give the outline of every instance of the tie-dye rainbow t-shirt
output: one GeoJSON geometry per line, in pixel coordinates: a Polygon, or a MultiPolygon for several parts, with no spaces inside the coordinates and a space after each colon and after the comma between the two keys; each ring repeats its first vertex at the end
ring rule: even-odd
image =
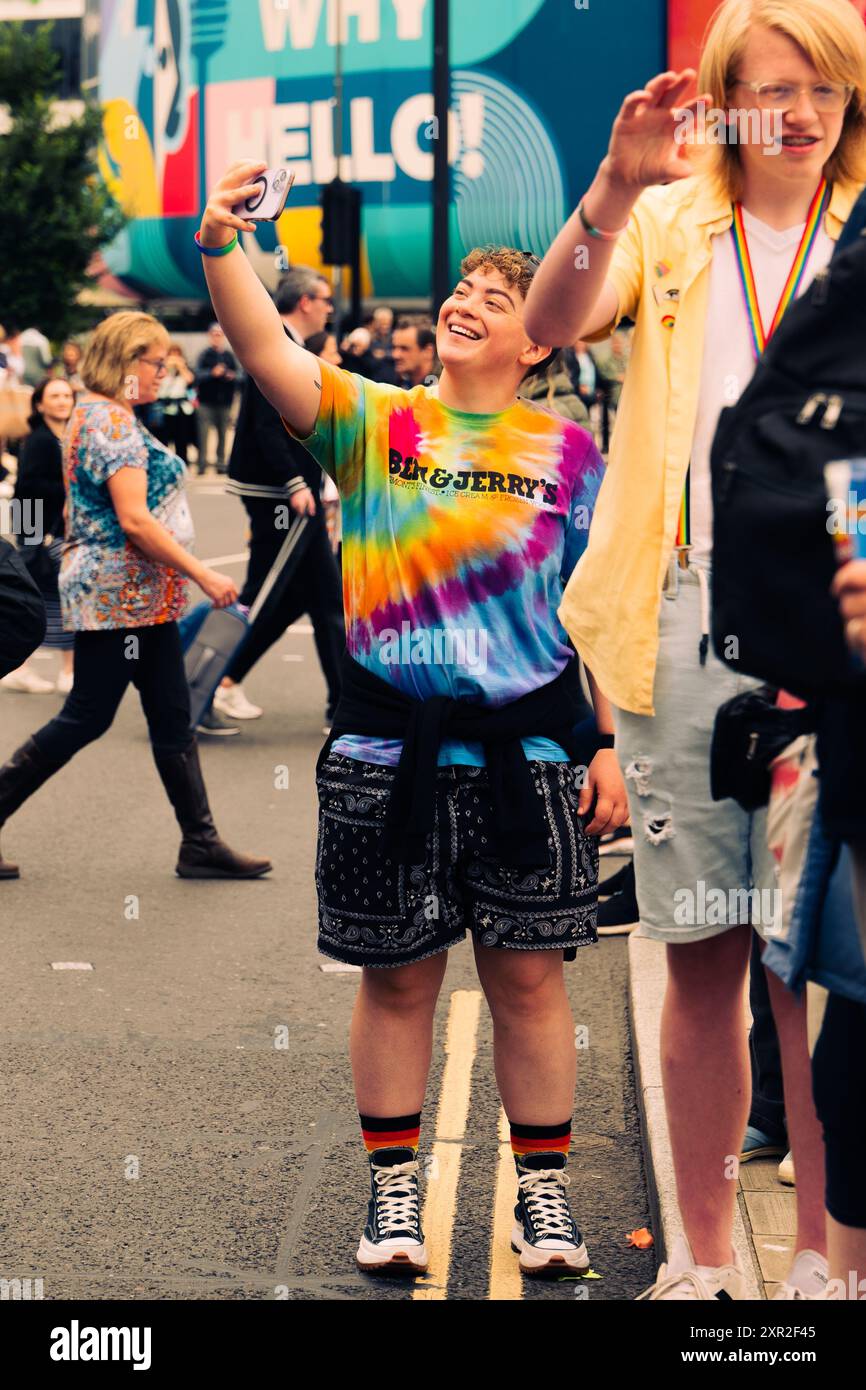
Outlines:
{"type": "MultiPolygon", "coordinates": [[[[416,699],[449,694],[497,707],[552,681],[575,655],[557,615],[564,586],[584,549],[604,464],[588,431],[523,400],[493,415],[463,413],[440,402],[435,385],[407,390],[370,381],[322,362],[322,398],[315,432],[302,442],[337,484],[342,502],[343,586],[348,652],[361,664],[416,699]]],[[[402,741],[346,735],[335,741],[332,750],[361,760],[394,765],[399,759],[402,741]]],[[[443,739],[438,764],[485,764],[482,745],[443,739]]],[[[567,754],[552,740],[528,737],[522,743],[527,758],[562,762],[567,754]]]]}

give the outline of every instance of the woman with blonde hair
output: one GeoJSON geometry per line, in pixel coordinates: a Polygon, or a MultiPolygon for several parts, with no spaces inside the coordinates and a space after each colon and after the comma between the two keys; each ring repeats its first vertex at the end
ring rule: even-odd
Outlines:
{"type": "Polygon", "coordinates": [[[38,545],[22,547],[21,556],[42,595],[46,610],[47,626],[43,647],[57,649],[62,653],[60,673],[56,684],[42,679],[26,664],[0,680],[3,689],[29,693],[70,692],[72,685],[73,655],[73,635],[63,630],[57,585],[63,545],[65,490],[63,480],[61,439],[74,406],[74,393],[66,381],[48,375],[35,386],[31,399],[30,432],[21,445],[14,497],[24,506],[30,506],[40,521],[42,534],[38,545]]]}
{"type": "MultiPolygon", "coordinates": [[[[147,719],[154,760],[183,833],[176,873],[187,878],[250,878],[270,871],[270,861],[234,852],[219,838],[208,805],[194,736],[190,732],[190,702],[177,626],[186,602],[186,578],[194,579],[218,608],[237,599],[235,583],[192,557],[193,529],[185,494],[183,465],[137,421],[132,406],[154,401],[166,363],[168,336],[157,320],[142,312],[120,312],[104,320],[93,333],[80,369],[86,390],[74,407],[64,439],[63,460],[68,516],[59,587],[64,627],[75,631],[74,684],[59,715],[32,735],[0,770],[0,827],[19,806],[78,751],[107,731],[130,681],[136,686],[147,719]]],[[[18,878],[18,867],[0,858],[0,878],[18,878]]]]}
{"type": "MultiPolygon", "coordinates": [[[[749,1073],[742,1000],[753,926],[764,935],[769,924],[755,921],[748,890],[773,881],[764,812],[749,816],[732,801],[711,802],[708,747],[718,706],[748,683],[709,653],[709,591],[712,559],[709,454],[720,410],[745,390],[760,352],[788,305],[826,264],[866,176],[866,29],[850,0],[724,0],[707,30],[698,75],[699,98],[680,106],[696,74],[666,72],[625,98],[596,179],[548,253],[528,299],[526,330],[541,342],[605,338],[625,316],[635,321],[634,345],[588,547],[566,591],[559,616],[615,709],[617,750],[629,785],[642,935],[667,944],[668,983],[662,1019],[662,1076],[683,1229],[648,1299],[744,1298],[744,1275],[731,1246],[736,1167],[749,1109],[749,1073]]],[[[812,1098],[804,1006],[767,972],[783,1059],[786,1106],[797,1176],[798,1230],[792,1266],[780,1290],[782,1298],[816,1297],[826,1283],[822,1144],[812,1098]]]]}

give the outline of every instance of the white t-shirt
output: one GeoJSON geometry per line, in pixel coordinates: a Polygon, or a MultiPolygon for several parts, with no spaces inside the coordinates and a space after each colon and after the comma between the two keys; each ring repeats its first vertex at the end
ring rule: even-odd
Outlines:
{"type": "MultiPolygon", "coordinates": [[[[756,365],[732,235],[729,230],[714,237],[702,372],[691,460],[691,559],[709,563],[712,546],[712,513],[710,452],[721,409],[736,402],[750,381],[756,365]]],[[[744,223],[764,330],[769,329],[792,265],[806,223],[778,232],[744,211],[744,223]]],[[[803,293],[818,271],[829,263],[835,246],[822,224],[816,237],[800,285],[799,294],[803,293]]]]}

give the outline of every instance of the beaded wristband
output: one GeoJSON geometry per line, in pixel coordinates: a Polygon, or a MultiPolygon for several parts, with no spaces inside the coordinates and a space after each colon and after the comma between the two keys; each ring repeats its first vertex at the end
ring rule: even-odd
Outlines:
{"type": "Polygon", "coordinates": [[[231,241],[222,247],[215,248],[205,247],[200,240],[200,233],[196,232],[194,238],[199,251],[204,255],[213,257],[218,256],[224,256],[233,250],[238,244],[238,237],[236,232],[231,241]]]}
{"type": "Polygon", "coordinates": [[[583,201],[582,199],[577,210],[581,221],[588,234],[597,239],[604,241],[615,241],[626,228],[622,228],[616,231],[606,231],[593,226],[585,215],[583,201]]]}

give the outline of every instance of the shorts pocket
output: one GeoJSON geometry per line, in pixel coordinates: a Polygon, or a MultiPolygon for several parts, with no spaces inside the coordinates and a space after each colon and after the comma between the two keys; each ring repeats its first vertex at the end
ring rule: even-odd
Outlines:
{"type": "Polygon", "coordinates": [[[317,781],[319,796],[319,817],[316,876],[320,908],[341,915],[348,914],[359,922],[382,923],[402,918],[406,909],[405,877],[403,868],[391,860],[382,849],[383,827],[393,775],[389,769],[377,769],[373,776],[365,773],[366,766],[337,754],[332,765],[330,756],[324,763],[317,781]]]}

